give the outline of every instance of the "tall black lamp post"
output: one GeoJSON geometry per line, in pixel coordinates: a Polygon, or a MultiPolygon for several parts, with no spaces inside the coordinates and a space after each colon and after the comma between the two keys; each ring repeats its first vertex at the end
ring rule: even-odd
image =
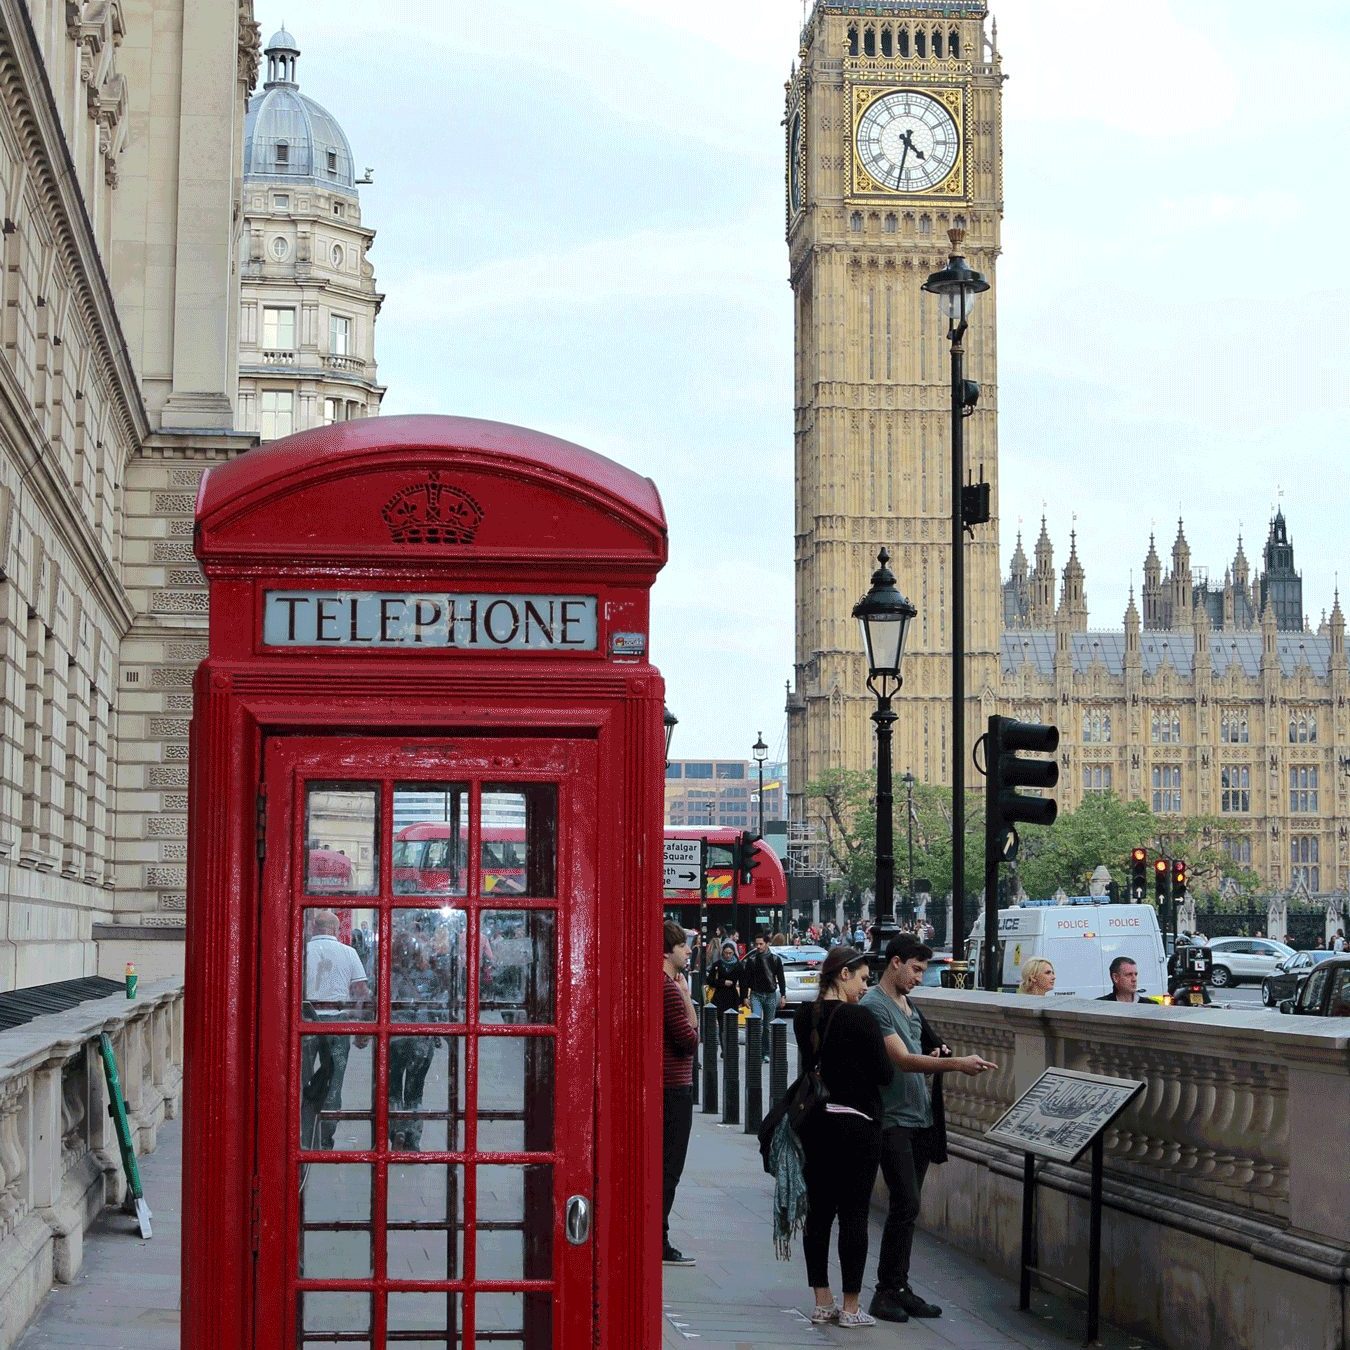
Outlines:
{"type": "Polygon", "coordinates": [[[663,707],[663,721],[665,741],[665,758],[666,766],[669,767],[671,745],[674,729],[678,724],[678,720],[671,712],[668,707],[663,707]]]}
{"type": "Polygon", "coordinates": [[[764,832],[764,768],[768,752],[768,748],[762,737],[762,732],[758,732],[756,742],[752,748],[752,753],[757,765],[758,773],[758,834],[762,839],[764,832]]]}
{"type": "Polygon", "coordinates": [[[906,919],[912,921],[916,916],[914,893],[913,848],[913,792],[916,780],[912,772],[907,770],[900,780],[906,789],[907,800],[906,804],[908,845],[908,858],[905,913],[906,919]]]}
{"type": "Polygon", "coordinates": [[[966,234],[962,228],[948,230],[952,248],[947,267],[929,276],[922,289],[938,296],[950,327],[952,438],[951,448],[952,572],[951,610],[952,620],[952,776],[953,922],[952,947],[954,964],[964,961],[965,732],[964,522],[962,488],[965,477],[963,419],[972,410],[979,389],[966,383],[963,372],[963,340],[976,297],[990,288],[987,279],[969,267],[959,250],[966,234]]]}
{"type": "Polygon", "coordinates": [[[879,566],[872,576],[870,590],[854,608],[853,615],[860,621],[868,664],[867,685],[878,701],[872,719],[876,726],[877,749],[875,922],[871,947],[877,965],[885,945],[898,930],[895,922],[894,889],[892,757],[892,729],[896,718],[891,701],[902,685],[901,669],[908,626],[918,611],[899,591],[889,567],[889,553],[884,547],[878,555],[879,566]]]}

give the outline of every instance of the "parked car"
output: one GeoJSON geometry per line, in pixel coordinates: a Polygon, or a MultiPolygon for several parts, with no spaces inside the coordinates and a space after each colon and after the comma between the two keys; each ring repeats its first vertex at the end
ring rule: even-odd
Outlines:
{"type": "MultiPolygon", "coordinates": [[[[928,963],[921,982],[921,986],[940,987],[944,984],[944,973],[951,965],[953,958],[950,953],[935,953],[928,963]]],[[[975,974],[972,969],[972,979],[975,974]]]]}
{"type": "Polygon", "coordinates": [[[819,970],[827,954],[823,947],[809,945],[776,947],[772,949],[783,963],[785,983],[787,993],[783,1006],[788,1007],[816,1000],[819,984],[819,970]]]}
{"type": "Polygon", "coordinates": [[[1293,998],[1297,993],[1300,984],[1317,965],[1338,954],[1330,951],[1299,951],[1292,954],[1279,964],[1274,972],[1263,979],[1261,986],[1261,1000],[1267,1007],[1275,1007],[1283,1000],[1293,998]]]}
{"type": "Polygon", "coordinates": [[[1350,1017],[1350,955],[1336,954],[1333,958],[1318,964],[1304,980],[1296,997],[1281,1000],[1279,1006],[1280,1012],[1307,1016],[1350,1017]]]}
{"type": "Polygon", "coordinates": [[[1281,962],[1294,953],[1294,949],[1286,944],[1272,939],[1234,936],[1211,939],[1208,944],[1212,959],[1210,982],[1217,987],[1236,985],[1244,981],[1258,981],[1273,973],[1281,962]]]}

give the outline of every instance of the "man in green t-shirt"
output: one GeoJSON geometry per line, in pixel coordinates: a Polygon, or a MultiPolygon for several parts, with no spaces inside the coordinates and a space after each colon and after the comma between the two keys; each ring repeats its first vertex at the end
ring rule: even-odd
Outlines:
{"type": "Polygon", "coordinates": [[[930,1160],[923,1133],[933,1126],[931,1096],[926,1074],[958,1071],[974,1077],[997,1066],[976,1055],[953,1057],[945,1046],[938,1045],[927,1055],[922,1050],[922,1019],[907,997],[922,980],[933,951],[908,933],[890,940],[884,952],[885,966],[878,983],[860,1001],[879,1022],[889,1057],[896,1070],[891,1083],[881,1089],[884,1108],[881,1169],[889,1191],[889,1208],[882,1239],[875,1295],[869,1308],[873,1318],[902,1323],[910,1317],[939,1317],[941,1308],[922,1299],[910,1287],[909,1268],[915,1227],[920,1211],[921,1188],[930,1160]]]}

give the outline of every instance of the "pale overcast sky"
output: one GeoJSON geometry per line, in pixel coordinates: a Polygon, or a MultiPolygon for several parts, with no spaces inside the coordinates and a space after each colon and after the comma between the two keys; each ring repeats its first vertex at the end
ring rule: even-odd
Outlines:
{"type": "MultiPolygon", "coordinates": [[[[761,729],[775,756],[785,751],[784,687],[793,660],[791,311],[783,233],[783,85],[797,50],[802,0],[520,0],[509,6],[394,0],[289,0],[284,10],[259,12],[265,38],[284,19],[301,45],[300,87],[338,116],[375,185],[362,189],[364,218],[380,232],[372,257],[386,298],[376,346],[389,412],[446,411],[535,426],[612,456],[657,481],[670,521],[671,561],[655,592],[652,650],[680,723],[675,754],[744,756],[761,729]]],[[[999,267],[1001,554],[1005,571],[1020,522],[1030,552],[1044,508],[1061,569],[1075,517],[1093,627],[1118,628],[1153,527],[1166,565],[1181,511],[1194,562],[1220,580],[1241,526],[1254,572],[1280,489],[1314,628],[1342,563],[1350,361],[1343,251],[1321,226],[1347,218],[1344,134],[1350,123],[1350,12],[1342,0],[1309,0],[1283,14],[1256,0],[993,0],[1005,70],[1005,251],[999,267]]]]}

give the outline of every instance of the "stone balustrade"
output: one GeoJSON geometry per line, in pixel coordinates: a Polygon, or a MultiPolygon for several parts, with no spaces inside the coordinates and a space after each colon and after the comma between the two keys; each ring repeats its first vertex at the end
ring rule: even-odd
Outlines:
{"type": "Polygon", "coordinates": [[[152,1152],[161,1123],[177,1114],[181,1101],[183,1053],[183,980],[179,978],[144,986],[133,1001],[119,995],[89,1002],[0,1033],[0,1350],[11,1347],[54,1283],[72,1281],[81,1266],[83,1233],[105,1207],[122,1203],[125,1181],[99,1048],[99,1035],[107,1031],[114,1046],[137,1154],[152,1152]]]}
{"type": "MultiPolygon", "coordinates": [[[[988,1126],[1049,1066],[1144,1081],[1145,1089],[1103,1137],[1106,1165],[1102,1313],[1107,1319],[1161,1342],[1194,1350],[1251,1345],[1302,1350],[1341,1350],[1350,1340],[1350,1171],[1345,1164],[1350,1115],[1350,1027],[1344,1020],[1295,1019],[1272,1012],[1129,1007],[1092,1001],[924,989],[918,997],[928,1018],[958,1054],[976,1052],[998,1063],[998,1070],[975,1078],[952,1074],[943,1078],[951,1162],[928,1172],[923,1223],[939,1236],[979,1251],[1006,1274],[1015,1273],[1019,1257],[1022,1156],[983,1138],[988,1126]]],[[[1075,1168],[1046,1164],[1040,1171],[1038,1243],[1042,1268],[1081,1285],[1086,1281],[1087,1157],[1075,1168]]]]}

